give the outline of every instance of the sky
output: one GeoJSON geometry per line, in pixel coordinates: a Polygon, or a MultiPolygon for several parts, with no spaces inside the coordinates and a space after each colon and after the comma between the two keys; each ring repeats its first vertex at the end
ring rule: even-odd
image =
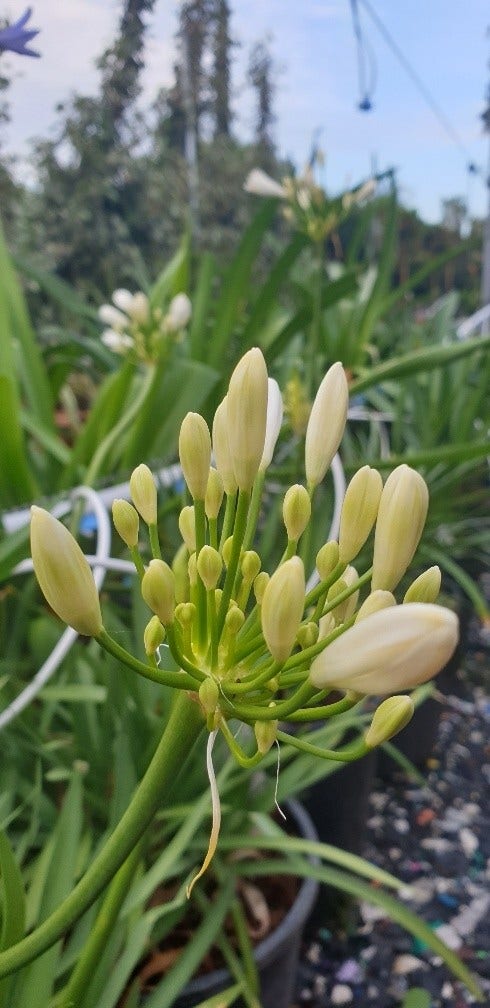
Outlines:
{"type": "MultiPolygon", "coordinates": [[[[472,217],[486,213],[489,138],[483,134],[481,120],[490,73],[489,0],[358,0],[361,28],[375,68],[372,112],[361,112],[357,55],[349,0],[230,0],[232,11],[231,35],[238,43],[233,85],[234,130],[243,140],[250,139],[253,123],[253,97],[246,83],[247,57],[253,43],[268,38],[277,71],[275,136],[279,153],[292,159],[299,169],[306,161],[316,138],[326,158],[320,181],[333,194],[366,178],[372,171],[395,167],[402,201],[432,222],[441,219],[441,200],[457,195],[466,199],[472,217]],[[443,126],[408,74],[402,61],[406,59],[448,124],[443,126]],[[401,60],[388,44],[369,12],[374,11],[402,54],[401,60]],[[466,168],[473,161],[479,173],[471,176],[466,168]]],[[[6,135],[6,149],[17,157],[24,179],[29,177],[27,166],[30,138],[56,136],[56,106],[75,92],[90,94],[98,88],[94,60],[113,39],[121,5],[115,0],[33,0],[32,25],[42,30],[35,42],[43,57],[37,60],[10,56],[6,64],[13,79],[9,97],[12,120],[6,135]]],[[[149,105],[160,87],[172,83],[178,0],[157,0],[148,27],[142,106],[149,105]]],[[[0,16],[14,20],[23,12],[26,0],[0,0],[0,16]]]]}

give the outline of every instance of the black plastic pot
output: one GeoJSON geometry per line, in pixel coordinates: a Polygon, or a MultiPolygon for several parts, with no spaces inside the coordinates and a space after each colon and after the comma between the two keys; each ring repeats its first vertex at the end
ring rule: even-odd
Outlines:
{"type": "MultiPolygon", "coordinates": [[[[260,985],[260,1001],[262,1008],[290,1008],[293,997],[302,935],[305,924],[315,902],[319,884],[313,879],[305,879],[301,884],[295,902],[277,929],[261,942],[255,950],[255,960],[259,971],[260,985]]],[[[220,992],[233,982],[227,970],[221,969],[191,981],[175,1002],[174,1008],[193,1008],[203,1000],[220,992]]],[[[308,814],[301,804],[290,800],[287,804],[288,821],[293,821],[297,835],[310,840],[318,839],[314,826],[308,814]]]]}

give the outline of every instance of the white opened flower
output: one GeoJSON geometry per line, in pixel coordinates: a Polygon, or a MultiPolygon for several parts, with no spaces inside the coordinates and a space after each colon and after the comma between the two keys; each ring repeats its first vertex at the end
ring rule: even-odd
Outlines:
{"type": "Polygon", "coordinates": [[[312,663],[310,677],[313,684],[320,688],[337,688],[367,695],[371,694],[386,695],[413,688],[437,674],[450,658],[458,642],[458,619],[452,611],[438,605],[421,603],[409,603],[375,611],[358,622],[330,644],[312,663]]]}
{"type": "Polygon", "coordinates": [[[253,169],[249,174],[244,184],[244,190],[250,194],[267,197],[275,197],[285,199],[287,195],[285,188],[277,182],[261,169],[253,169]]]}

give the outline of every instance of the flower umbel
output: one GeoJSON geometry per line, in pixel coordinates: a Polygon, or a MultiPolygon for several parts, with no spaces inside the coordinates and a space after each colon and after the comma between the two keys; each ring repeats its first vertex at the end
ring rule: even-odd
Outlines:
{"type": "MultiPolygon", "coordinates": [[[[422,532],[429,494],[423,479],[406,465],[394,471],[381,490],[381,475],[366,467],[353,478],[347,492],[338,546],[334,539],[324,544],[315,558],[320,582],[307,591],[304,565],[296,551],[313,513],[311,504],[316,490],[341,442],[347,411],[347,382],[341,364],[333,365],[321,384],[307,429],[304,482],[291,485],[284,496],[284,552],[274,571],[265,571],[257,531],[264,478],[280,425],[281,404],[277,386],[269,381],[262,352],[254,347],[238,364],[212,424],[215,469],[211,467],[211,435],[202,416],[190,412],[181,427],[180,454],[189,496],[178,521],[183,541],[174,558],[164,561],[158,538],[156,484],[145,464],[135,469],[130,482],[134,508],[125,502],[115,502],[115,525],[131,551],[149,612],[144,644],[148,662],[137,661],[103,630],[96,589],[86,560],[67,530],[47,514],[33,508],[32,547],[36,572],[45,596],[59,616],[81,632],[91,634],[115,656],[146,678],[187,691],[195,699],[209,733],[221,732],[233,755],[244,766],[257,766],[275,741],[339,762],[355,759],[401,728],[411,714],[411,698],[393,698],[434,676],[452,654],[458,638],[457,618],[449,610],[434,604],[439,582],[438,571],[431,569],[398,602],[393,592],[407,568],[422,532]],[[386,696],[365,736],[339,750],[319,750],[300,735],[279,729],[286,723],[312,723],[351,709],[366,694],[386,696]],[[375,519],[374,569],[349,564],[367,541],[375,519]],[[242,721],[249,729],[242,746],[229,722],[242,721]],[[47,521],[56,534],[54,550],[45,529],[47,521]],[[343,699],[329,699],[330,690],[342,691],[343,699]],[[145,538],[152,559],[144,563],[145,538]],[[172,656],[173,666],[165,669],[165,656],[172,656]]],[[[214,849],[219,821],[217,798],[213,795],[214,827],[206,865],[214,849]]],[[[125,308],[128,292],[118,291],[114,312],[125,308]]]]}

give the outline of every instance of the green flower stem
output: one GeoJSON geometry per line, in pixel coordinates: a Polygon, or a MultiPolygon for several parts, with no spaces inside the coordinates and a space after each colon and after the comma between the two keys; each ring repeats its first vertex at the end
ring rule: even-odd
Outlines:
{"type": "Polygon", "coordinates": [[[208,636],[210,643],[210,666],[214,668],[217,660],[218,652],[218,643],[216,619],[217,619],[216,608],[215,590],[211,589],[206,592],[207,596],[207,608],[209,620],[209,625],[208,636]]]}
{"type": "Polygon", "coordinates": [[[248,550],[253,542],[257,525],[261,502],[265,478],[265,472],[259,471],[257,475],[253,486],[245,533],[243,543],[243,551],[248,550]]]}
{"type": "Polygon", "coordinates": [[[155,559],[162,559],[159,539],[158,532],[158,527],[156,523],[148,526],[149,531],[150,545],[152,556],[155,559]]]}
{"type": "Polygon", "coordinates": [[[199,705],[191,701],[185,693],[179,693],[176,697],[167,725],[153,757],[129,805],[114,831],[87,871],[69,895],[48,918],[29,935],[0,954],[0,977],[7,976],[35,959],[61,938],[94,902],[126,860],[146,830],[163,801],[168,787],[173,784],[201,730],[203,721],[199,705]]]}
{"type": "Polygon", "coordinates": [[[222,719],[219,726],[231,752],[241,767],[250,769],[255,768],[262,760],[262,754],[258,751],[249,757],[243,750],[237,742],[227,724],[226,720],[222,719]]]}
{"type": "Polygon", "coordinates": [[[307,392],[313,402],[318,369],[318,353],[320,344],[322,291],[324,276],[323,238],[315,243],[316,274],[313,289],[312,317],[309,344],[307,350],[307,392]]]}
{"type": "Polygon", "coordinates": [[[143,842],[141,839],[111,881],[87,940],[78,959],[69,981],[55,1002],[55,1008],[72,1008],[80,1004],[98,965],[127,894],[143,849],[143,842]]]}
{"type": "Polygon", "coordinates": [[[278,674],[282,667],[282,663],[275,661],[268,663],[267,667],[253,677],[248,677],[244,680],[233,685],[229,692],[235,696],[255,690],[263,686],[278,674]]]}
{"type": "Polygon", "coordinates": [[[218,550],[218,525],[217,518],[208,518],[209,536],[210,544],[214,549],[218,550]]]}
{"type": "MultiPolygon", "coordinates": [[[[286,673],[299,667],[309,667],[313,658],[319,654],[331,643],[346,630],[353,626],[356,617],[352,615],[351,619],[342,624],[336,628],[328,635],[309,647],[289,658],[284,667],[286,673]]],[[[284,676],[284,685],[286,685],[286,679],[284,676]]]]}
{"type": "Polygon", "coordinates": [[[232,534],[234,521],[237,496],[236,491],[235,493],[226,495],[226,502],[222,530],[220,539],[219,550],[221,551],[224,543],[228,537],[232,534]]]}
{"type": "Polygon", "coordinates": [[[339,579],[344,572],[347,566],[345,563],[339,563],[333,570],[328,579],[320,581],[315,587],[308,592],[305,598],[305,609],[310,606],[316,603],[322,595],[326,593],[333,583],[339,579]]]}
{"type": "Polygon", "coordinates": [[[247,491],[239,490],[233,532],[232,549],[229,563],[226,574],[218,613],[217,628],[218,637],[220,637],[231,597],[239,562],[242,545],[244,538],[250,499],[250,495],[247,491]]]}
{"type": "Polygon", "coordinates": [[[131,558],[135,566],[138,577],[141,582],[145,572],[145,567],[137,547],[131,547],[130,552],[131,558]]]}
{"type": "Polygon", "coordinates": [[[192,678],[184,672],[175,672],[168,670],[157,669],[140,661],[128,652],[111,637],[103,627],[96,640],[104,649],[128,667],[144,677],[159,684],[186,690],[196,690],[196,677],[192,678]]]}
{"type": "Polygon", "coordinates": [[[336,607],[344,602],[370,580],[372,575],[372,568],[370,568],[353,584],[349,586],[343,591],[337,595],[323,608],[321,615],[326,615],[336,608],[336,607]]]}
{"type": "Polygon", "coordinates": [[[307,742],[300,738],[278,730],[277,733],[277,739],[282,742],[307,753],[314,756],[338,762],[352,762],[367,754],[370,750],[363,741],[354,746],[345,748],[337,751],[325,749],[307,742]]]}
{"type": "MultiPolygon", "coordinates": [[[[207,636],[207,606],[206,589],[199,574],[197,574],[197,597],[196,601],[197,613],[197,630],[198,650],[203,650],[207,636]]],[[[195,499],[194,504],[196,548],[196,561],[206,541],[206,521],[204,501],[195,499]]]]}
{"type": "MultiPolygon", "coordinates": [[[[196,689],[196,682],[201,683],[205,677],[205,673],[190,661],[183,652],[178,640],[174,624],[169,624],[166,628],[166,636],[172,655],[179,666],[188,674],[187,679],[191,677],[192,686],[185,688],[196,689]]],[[[177,675],[182,675],[182,673],[174,673],[177,675]]],[[[164,673],[168,676],[168,671],[164,673]]]]}
{"type": "Polygon", "coordinates": [[[281,720],[285,719],[298,710],[310,699],[314,692],[310,682],[305,682],[285,700],[277,702],[274,707],[265,707],[251,704],[235,705],[223,698],[223,708],[230,717],[236,717],[248,723],[252,723],[256,720],[281,720]]]}
{"type": "Polygon", "coordinates": [[[334,703],[321,706],[307,707],[289,716],[289,721],[294,722],[307,722],[315,720],[325,720],[350,710],[360,702],[358,697],[353,698],[346,696],[341,700],[334,703]]]}
{"type": "Polygon", "coordinates": [[[235,662],[238,663],[251,655],[259,646],[264,644],[264,638],[261,629],[254,637],[250,637],[246,642],[243,642],[241,647],[237,647],[235,654],[235,662]]]}
{"type": "Polygon", "coordinates": [[[119,421],[110,431],[98,447],[84,476],[84,485],[92,486],[97,478],[109,452],[131,425],[139,413],[142,405],[151,386],[154,378],[154,367],[150,367],[141,385],[140,390],[133,401],[125,410],[119,421]]]}

